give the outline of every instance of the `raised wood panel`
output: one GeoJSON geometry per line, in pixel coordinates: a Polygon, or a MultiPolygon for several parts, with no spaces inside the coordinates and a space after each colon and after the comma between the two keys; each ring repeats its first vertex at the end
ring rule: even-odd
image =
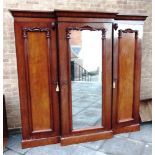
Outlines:
{"type": "Polygon", "coordinates": [[[113,114],[112,127],[114,131],[114,133],[121,133],[121,132],[137,130],[139,129],[139,114],[140,92],[140,78],[141,56],[141,42],[142,34],[143,28],[142,30],[142,25],[129,25],[126,23],[119,23],[118,21],[118,30],[117,27],[114,31],[114,43],[113,64],[113,80],[114,80],[116,84],[114,88],[113,89],[113,114]],[[138,126],[136,128],[132,130],[132,128],[133,124],[134,125],[138,126]]]}
{"type": "Polygon", "coordinates": [[[22,147],[31,147],[35,145],[38,146],[40,145],[59,142],[59,98],[58,94],[55,90],[58,79],[57,57],[56,42],[56,31],[52,30],[51,23],[55,20],[51,18],[18,18],[18,22],[15,17],[15,31],[16,47],[18,70],[19,85],[20,101],[21,112],[22,122],[22,136],[23,138],[22,143],[22,147]]]}
{"type": "Polygon", "coordinates": [[[135,33],[123,33],[119,41],[119,49],[118,54],[119,52],[118,67],[118,89],[118,122],[123,122],[128,120],[132,120],[133,110],[133,98],[134,76],[134,62],[135,56],[134,58],[135,52],[135,33]]]}
{"type": "Polygon", "coordinates": [[[32,131],[45,130],[49,129],[51,128],[50,107],[50,96],[49,81],[48,77],[49,77],[48,57],[48,45],[47,41],[46,34],[45,32],[28,32],[28,63],[29,71],[30,91],[31,104],[32,116],[32,131]]]}

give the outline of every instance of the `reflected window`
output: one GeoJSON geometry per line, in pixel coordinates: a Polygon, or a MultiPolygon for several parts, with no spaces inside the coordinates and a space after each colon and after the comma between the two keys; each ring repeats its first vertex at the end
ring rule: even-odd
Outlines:
{"type": "Polygon", "coordinates": [[[71,30],[71,37],[69,41],[70,45],[71,59],[71,70],[72,92],[72,115],[73,129],[78,129],[92,127],[101,126],[102,112],[102,41],[101,37],[102,35],[102,31],[95,31],[85,30],[79,31],[75,30],[71,30]]]}

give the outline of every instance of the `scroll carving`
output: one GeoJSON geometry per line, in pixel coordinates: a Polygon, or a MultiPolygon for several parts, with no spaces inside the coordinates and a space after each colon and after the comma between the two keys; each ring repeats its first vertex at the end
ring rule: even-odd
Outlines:
{"type": "Polygon", "coordinates": [[[106,37],[106,32],[105,28],[95,28],[88,25],[86,25],[82,27],[68,27],[66,30],[66,38],[68,39],[72,38],[70,37],[71,33],[71,30],[75,30],[80,31],[84,30],[95,31],[102,31],[102,39],[105,39],[106,37]]]}
{"type": "Polygon", "coordinates": [[[121,30],[123,29],[118,30],[118,37],[121,38],[122,37],[122,33],[135,33],[135,37],[137,40],[138,36],[138,30],[134,30],[127,28],[129,29],[121,30]]]}
{"type": "Polygon", "coordinates": [[[50,38],[50,29],[48,28],[41,28],[37,27],[34,27],[30,28],[23,28],[23,37],[26,38],[28,37],[28,32],[46,32],[46,37],[49,38],[50,38]]]}

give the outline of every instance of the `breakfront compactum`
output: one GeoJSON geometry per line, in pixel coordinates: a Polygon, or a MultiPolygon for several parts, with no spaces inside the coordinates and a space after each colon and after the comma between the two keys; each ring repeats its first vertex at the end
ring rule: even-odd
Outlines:
{"type": "Polygon", "coordinates": [[[38,11],[32,11],[10,10],[14,18],[15,37],[17,61],[20,101],[22,124],[22,147],[24,148],[55,143],[60,143],[65,145],[110,138],[115,134],[120,133],[140,130],[139,106],[140,90],[141,54],[141,46],[143,34],[143,26],[146,16],[122,15],[115,13],[70,11],[56,10],[52,12],[38,11]]]}

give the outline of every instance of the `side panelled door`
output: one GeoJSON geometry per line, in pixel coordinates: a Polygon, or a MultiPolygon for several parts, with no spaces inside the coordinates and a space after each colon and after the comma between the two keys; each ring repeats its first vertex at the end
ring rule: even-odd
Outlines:
{"type": "Polygon", "coordinates": [[[112,115],[113,129],[115,133],[133,131],[139,130],[139,125],[140,121],[139,116],[140,92],[140,81],[141,75],[140,77],[141,65],[141,47],[142,37],[143,27],[142,23],[138,22],[131,22],[130,20],[131,25],[126,22],[118,22],[118,24],[115,30],[113,30],[114,34],[114,43],[113,64],[113,111],[112,115]]]}
{"type": "Polygon", "coordinates": [[[15,18],[15,29],[16,49],[17,53],[18,73],[19,80],[20,98],[21,105],[22,123],[22,133],[23,137],[22,146],[25,147],[29,147],[41,145],[46,144],[59,142],[59,117],[58,94],[56,91],[56,86],[58,81],[57,68],[57,62],[56,39],[56,32],[51,28],[51,24],[55,20],[51,18],[15,18]]]}

